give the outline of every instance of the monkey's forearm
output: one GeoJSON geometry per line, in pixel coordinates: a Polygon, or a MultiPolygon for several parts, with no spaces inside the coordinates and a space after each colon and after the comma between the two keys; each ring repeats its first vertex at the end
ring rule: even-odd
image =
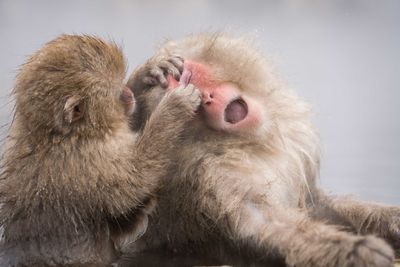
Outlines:
{"type": "Polygon", "coordinates": [[[238,242],[244,242],[248,244],[261,255],[277,254],[285,260],[288,266],[307,267],[364,266],[359,263],[366,261],[371,262],[372,266],[391,266],[393,259],[393,251],[381,240],[372,236],[357,236],[338,230],[336,227],[319,222],[310,220],[305,214],[293,209],[285,210],[278,208],[271,209],[267,207],[261,209],[248,203],[244,205],[240,205],[236,211],[227,215],[230,226],[226,229],[232,229],[234,235],[238,242]]]}
{"type": "Polygon", "coordinates": [[[151,116],[144,129],[141,136],[136,143],[135,154],[141,160],[134,160],[142,165],[137,165],[137,169],[147,178],[147,175],[158,176],[165,172],[169,165],[173,160],[173,154],[176,150],[180,135],[188,121],[192,119],[200,102],[199,92],[191,85],[185,87],[181,87],[167,94],[161,101],[151,116]]]}
{"type": "Polygon", "coordinates": [[[311,211],[312,216],[317,219],[327,220],[332,223],[351,227],[353,231],[362,234],[376,234],[386,239],[396,247],[400,247],[400,207],[389,206],[373,203],[364,202],[355,200],[348,197],[337,197],[329,196],[320,191],[316,205],[311,211]]]}
{"type": "Polygon", "coordinates": [[[173,152],[177,149],[176,147],[182,131],[186,123],[192,118],[200,100],[198,93],[192,85],[187,87],[178,89],[166,95],[161,101],[147,123],[141,135],[133,145],[132,143],[133,155],[131,161],[135,170],[133,174],[134,177],[130,177],[131,183],[126,186],[107,193],[106,198],[116,199],[120,199],[120,204],[124,202],[124,208],[112,208],[118,212],[124,211],[121,217],[113,212],[109,212],[112,214],[111,224],[116,226],[112,233],[114,241],[118,247],[124,247],[126,244],[135,240],[144,232],[147,226],[147,216],[151,211],[154,205],[152,197],[155,191],[159,186],[159,179],[166,175],[173,160],[173,152]],[[131,227],[137,224],[140,227],[131,227]],[[142,216],[144,220],[137,219],[142,216]]]}
{"type": "Polygon", "coordinates": [[[182,131],[186,123],[191,120],[199,104],[200,100],[198,92],[192,85],[184,88],[180,88],[166,95],[161,101],[151,116],[142,133],[135,144],[132,144],[134,152],[132,162],[135,169],[135,179],[130,179],[136,183],[128,187],[128,189],[121,195],[120,189],[114,192],[122,202],[122,195],[126,197],[128,206],[123,209],[126,210],[121,218],[113,216],[110,224],[118,226],[112,228],[112,237],[116,246],[122,251],[143,234],[147,227],[147,216],[151,211],[154,205],[152,197],[153,193],[159,186],[159,179],[166,175],[169,168],[173,160],[173,152],[176,151],[176,147],[182,131]]]}

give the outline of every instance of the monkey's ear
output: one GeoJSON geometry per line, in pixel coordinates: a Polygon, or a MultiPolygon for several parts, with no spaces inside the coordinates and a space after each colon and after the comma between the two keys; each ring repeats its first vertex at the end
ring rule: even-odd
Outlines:
{"type": "Polygon", "coordinates": [[[85,110],[84,109],[84,101],[78,96],[72,96],[67,99],[67,100],[64,107],[64,120],[69,124],[70,124],[82,118],[84,115],[85,110]]]}

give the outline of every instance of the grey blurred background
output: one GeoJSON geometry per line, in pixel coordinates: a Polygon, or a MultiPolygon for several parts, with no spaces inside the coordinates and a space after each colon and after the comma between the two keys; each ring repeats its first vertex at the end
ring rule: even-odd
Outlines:
{"type": "MultiPolygon", "coordinates": [[[[166,1],[156,0],[138,1],[119,0],[109,1],[85,1],[79,0],[57,1],[52,0],[36,1],[0,0],[0,125],[8,124],[11,116],[12,100],[9,96],[19,65],[44,43],[62,33],[89,33],[112,39],[122,44],[130,66],[129,71],[149,57],[157,45],[167,38],[177,38],[200,31],[212,31],[227,30],[239,36],[250,33],[256,36],[263,52],[273,58],[282,76],[290,86],[313,105],[315,113],[315,121],[320,131],[323,148],[321,183],[323,187],[335,193],[352,194],[362,199],[400,204],[400,37],[400,0],[282,0],[234,1],[230,0],[166,1]]],[[[1,127],[1,137],[6,133],[6,127],[1,127]]]]}

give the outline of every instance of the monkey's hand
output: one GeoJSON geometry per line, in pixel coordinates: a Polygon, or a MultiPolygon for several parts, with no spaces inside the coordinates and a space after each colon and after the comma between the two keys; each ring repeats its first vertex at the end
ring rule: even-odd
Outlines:
{"type": "Polygon", "coordinates": [[[184,110],[181,111],[185,111],[191,113],[189,114],[194,114],[195,111],[199,108],[201,101],[201,94],[199,90],[192,84],[187,84],[189,85],[182,85],[180,86],[176,89],[171,91],[170,90],[166,97],[171,99],[166,101],[174,102],[184,110]]]}
{"type": "Polygon", "coordinates": [[[184,68],[184,59],[179,56],[172,56],[168,58],[163,58],[158,61],[153,60],[148,63],[148,73],[143,78],[144,83],[150,86],[154,86],[159,85],[163,88],[167,88],[169,84],[167,76],[170,75],[176,80],[179,81],[184,68]]]}
{"type": "Polygon", "coordinates": [[[176,56],[160,57],[156,57],[149,60],[142,66],[140,67],[132,74],[127,83],[127,86],[132,89],[135,94],[140,93],[143,89],[147,89],[159,85],[163,88],[167,88],[169,84],[168,77],[170,74],[175,80],[179,81],[184,68],[184,60],[182,57],[174,55],[176,56]]]}

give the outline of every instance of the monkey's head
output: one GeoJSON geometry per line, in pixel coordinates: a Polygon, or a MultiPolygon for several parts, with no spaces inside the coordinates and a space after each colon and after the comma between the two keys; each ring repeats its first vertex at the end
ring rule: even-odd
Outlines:
{"type": "Polygon", "coordinates": [[[244,135],[263,134],[276,122],[274,116],[280,112],[279,105],[282,101],[274,91],[280,90],[281,85],[265,58],[248,44],[246,40],[229,38],[223,35],[213,35],[201,34],[190,37],[178,42],[169,42],[161,49],[161,53],[177,54],[185,58],[184,70],[179,81],[174,80],[170,75],[169,80],[169,86],[173,88],[181,84],[193,83],[202,93],[202,103],[200,113],[203,117],[206,126],[216,131],[244,135]]]}
{"type": "Polygon", "coordinates": [[[179,84],[193,83],[202,93],[202,103],[199,113],[202,118],[193,121],[190,127],[187,127],[188,149],[203,147],[215,149],[219,153],[221,148],[246,150],[249,154],[270,160],[276,160],[270,165],[278,177],[302,177],[303,180],[314,179],[317,175],[319,167],[319,139],[310,120],[310,109],[308,105],[287,88],[273,69],[273,64],[264,56],[254,48],[252,41],[245,38],[233,38],[223,34],[205,34],[192,35],[180,41],[172,41],[165,44],[159,51],[160,55],[179,55],[185,59],[183,72],[178,82],[169,76],[170,91],[179,84]]]}
{"type": "Polygon", "coordinates": [[[129,115],[133,112],[135,103],[133,95],[129,89],[124,86],[123,81],[126,69],[125,61],[121,50],[113,43],[109,44],[100,39],[89,36],[63,35],[48,43],[28,60],[23,66],[18,76],[15,89],[16,103],[16,116],[31,133],[39,133],[43,136],[64,135],[73,135],[79,137],[89,137],[102,136],[123,124],[127,124],[129,115]]]}

